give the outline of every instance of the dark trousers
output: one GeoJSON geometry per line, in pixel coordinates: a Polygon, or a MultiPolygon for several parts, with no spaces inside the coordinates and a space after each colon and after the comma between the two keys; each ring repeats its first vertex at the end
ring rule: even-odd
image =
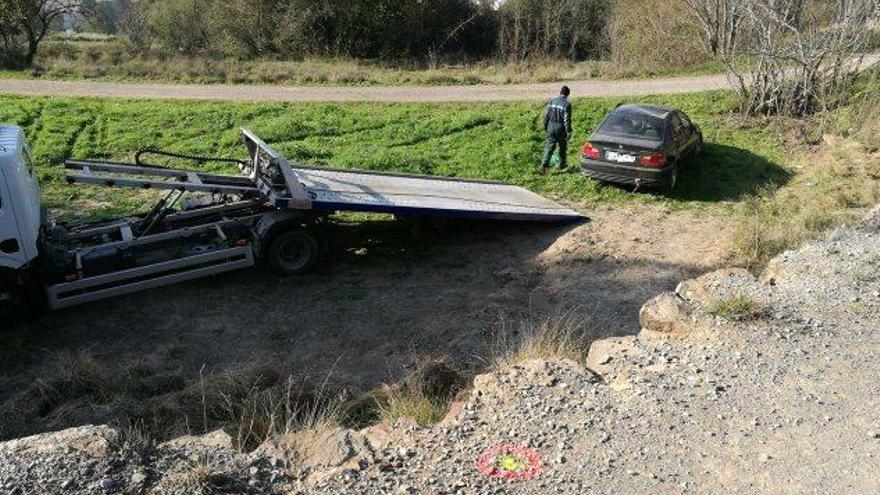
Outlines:
{"type": "Polygon", "coordinates": [[[560,167],[564,169],[567,165],[567,142],[568,140],[565,132],[552,129],[548,132],[547,142],[542,162],[542,166],[545,167],[549,166],[554,152],[558,144],[559,149],[560,167]]]}

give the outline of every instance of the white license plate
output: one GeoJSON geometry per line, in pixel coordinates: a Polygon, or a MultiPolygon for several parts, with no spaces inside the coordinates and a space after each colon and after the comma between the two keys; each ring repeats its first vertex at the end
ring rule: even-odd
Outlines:
{"type": "Polygon", "coordinates": [[[621,163],[635,163],[636,159],[636,156],[617,152],[613,151],[606,151],[606,159],[610,161],[621,163]]]}

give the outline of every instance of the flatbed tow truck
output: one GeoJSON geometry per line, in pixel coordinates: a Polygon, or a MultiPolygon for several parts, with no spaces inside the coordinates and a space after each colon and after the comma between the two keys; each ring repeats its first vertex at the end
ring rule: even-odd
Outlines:
{"type": "Polygon", "coordinates": [[[465,218],[491,220],[570,223],[580,221],[583,216],[522,188],[494,182],[293,165],[251,132],[242,128],[241,136],[248,153],[247,160],[194,157],[149,149],[137,153],[134,164],[76,160],[65,161],[67,183],[161,191],[162,197],[148,212],[130,217],[80,224],[57,223],[49,219],[40,197],[40,187],[34,173],[30,151],[21,128],[0,125],[0,310],[12,316],[0,316],[0,327],[37,308],[59,309],[156,287],[253,266],[261,259],[279,275],[297,275],[309,270],[321,254],[321,235],[331,214],[342,211],[386,213],[409,218],[465,218]],[[242,175],[223,175],[145,164],[142,155],[163,154],[182,160],[235,162],[242,175]]]}

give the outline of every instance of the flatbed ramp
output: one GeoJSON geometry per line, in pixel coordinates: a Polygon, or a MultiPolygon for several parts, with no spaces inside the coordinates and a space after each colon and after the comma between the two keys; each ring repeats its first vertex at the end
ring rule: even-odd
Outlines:
{"type": "Polygon", "coordinates": [[[404,216],[425,217],[470,218],[508,220],[565,222],[582,220],[582,215],[523,188],[495,182],[460,180],[452,178],[367,172],[313,167],[301,167],[294,164],[293,171],[311,198],[313,209],[388,213],[404,216]]]}
{"type": "Polygon", "coordinates": [[[442,177],[293,165],[249,130],[243,129],[241,135],[249,153],[249,160],[238,162],[244,176],[219,175],[189,170],[117,163],[68,160],[65,167],[82,171],[67,175],[68,182],[96,184],[108,186],[238,195],[247,200],[263,200],[280,209],[387,213],[403,217],[466,218],[475,219],[569,223],[584,220],[582,215],[521,187],[495,182],[442,177]]]}

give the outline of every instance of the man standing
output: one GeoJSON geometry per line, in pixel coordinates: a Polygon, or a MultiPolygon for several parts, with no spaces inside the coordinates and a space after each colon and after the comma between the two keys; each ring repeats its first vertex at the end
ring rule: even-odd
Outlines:
{"type": "Polygon", "coordinates": [[[544,128],[548,135],[547,143],[540,170],[543,175],[546,171],[557,145],[559,146],[559,156],[560,170],[567,169],[567,148],[568,140],[572,134],[572,108],[568,98],[570,94],[570,90],[567,86],[563,86],[560,91],[560,95],[550,100],[547,105],[544,120],[544,128]]]}

